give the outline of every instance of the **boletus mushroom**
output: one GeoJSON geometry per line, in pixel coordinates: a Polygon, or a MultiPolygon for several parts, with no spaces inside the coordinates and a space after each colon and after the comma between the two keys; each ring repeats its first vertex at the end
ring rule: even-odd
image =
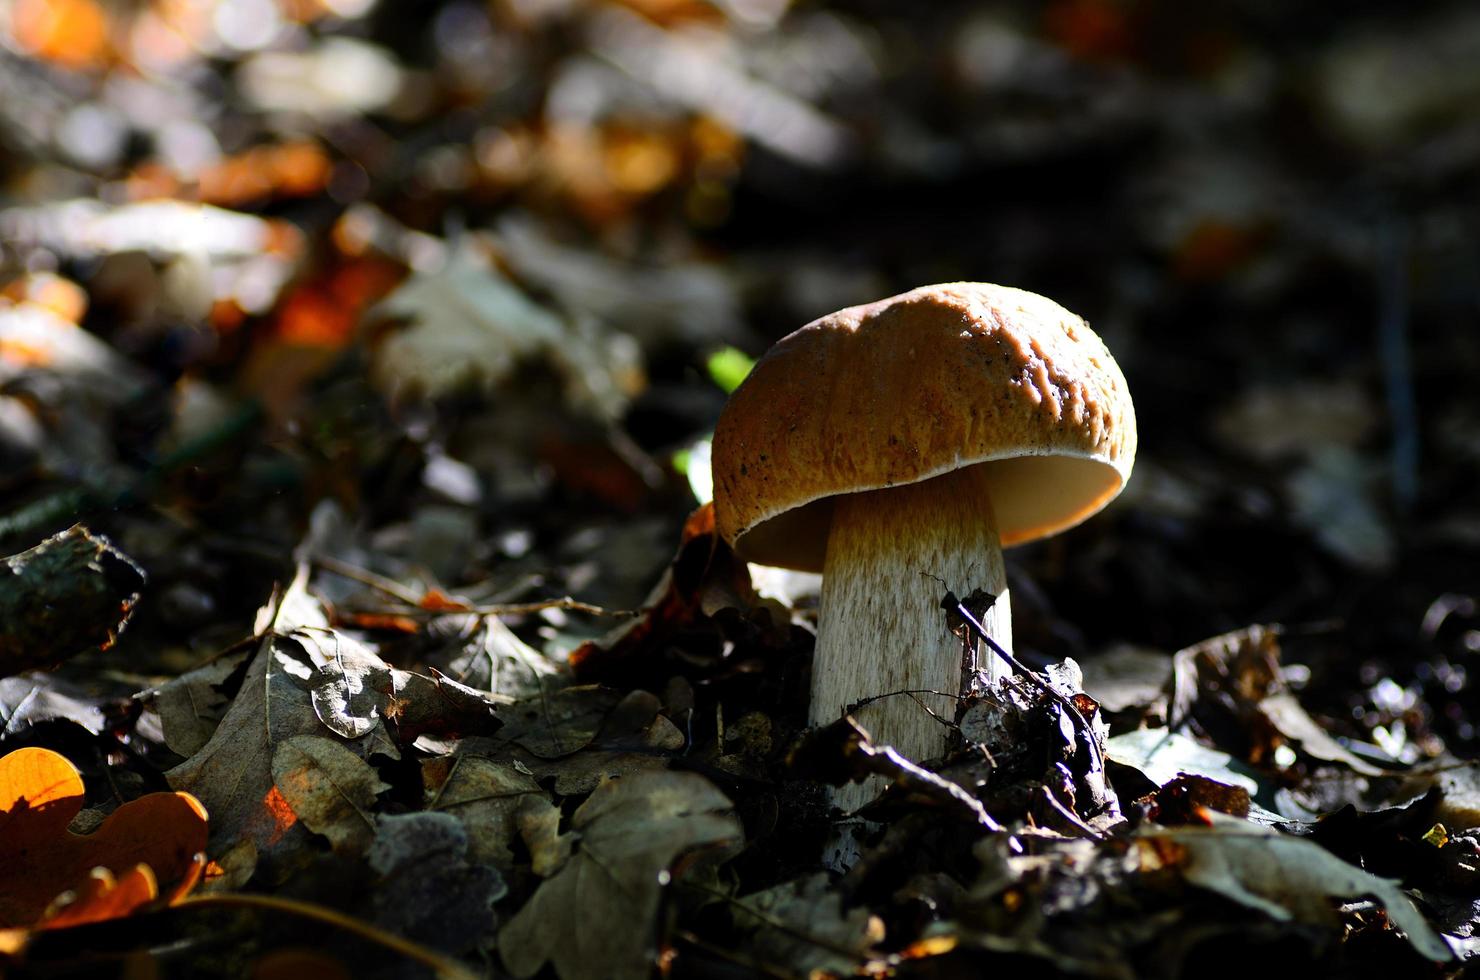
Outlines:
{"type": "MultiPolygon", "coordinates": [[[[822,317],[777,342],[734,393],[716,428],[712,448],[717,528],[741,557],[754,562],[823,573],[820,620],[813,668],[810,717],[814,725],[835,721],[851,704],[869,702],[853,715],[876,740],[918,760],[940,756],[950,730],[925,709],[951,720],[955,695],[980,682],[940,606],[946,588],[963,597],[979,589],[999,597],[981,619],[991,637],[1010,652],[1012,634],[1001,548],[1052,535],[1093,515],[1121,491],[1132,469],[1137,440],[1134,411],[1123,374],[1099,338],[1083,320],[1047,298],[1017,289],[977,282],[929,286],[822,317]]],[[[846,807],[863,803],[865,795],[845,792],[834,799],[846,807]]]]}

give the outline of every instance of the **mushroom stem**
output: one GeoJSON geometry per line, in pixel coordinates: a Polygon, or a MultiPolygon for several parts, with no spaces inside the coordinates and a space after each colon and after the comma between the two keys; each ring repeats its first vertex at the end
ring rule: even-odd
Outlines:
{"type": "MultiPolygon", "coordinates": [[[[851,703],[895,692],[929,690],[958,695],[963,681],[963,642],[950,632],[940,602],[946,587],[963,596],[978,588],[1000,597],[982,618],[982,625],[997,642],[1011,652],[1011,625],[1001,548],[992,507],[986,466],[973,466],[922,482],[841,496],[835,503],[824,563],[819,632],[813,666],[811,722],[822,725],[838,719],[851,703]]],[[[955,701],[945,696],[894,694],[866,704],[853,715],[878,744],[888,744],[914,761],[939,757],[946,747],[949,729],[926,711],[922,704],[948,722],[955,717],[955,701]]],[[[879,790],[878,782],[844,786],[833,801],[850,810],[868,801],[879,790]]],[[[997,658],[987,650],[978,652],[977,669],[985,671],[997,658]]]]}

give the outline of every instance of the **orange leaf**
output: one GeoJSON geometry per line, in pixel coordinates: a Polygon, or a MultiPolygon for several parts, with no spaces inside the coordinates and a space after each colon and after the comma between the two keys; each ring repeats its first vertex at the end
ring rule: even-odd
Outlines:
{"type": "Polygon", "coordinates": [[[159,893],[155,877],[148,865],[139,864],[117,877],[105,867],[94,868],[74,890],[59,897],[46,912],[38,929],[57,929],[124,917],[152,903],[159,893]]]}
{"type": "Polygon", "coordinates": [[[82,69],[101,66],[109,54],[109,33],[111,29],[106,12],[92,0],[18,0],[11,11],[11,31],[17,44],[28,53],[70,69],[82,69]]]}
{"type": "Polygon", "coordinates": [[[455,598],[437,588],[431,588],[422,597],[419,603],[421,609],[433,612],[466,612],[472,609],[466,601],[455,598]]]}
{"type": "Polygon", "coordinates": [[[102,901],[104,894],[125,889],[108,901],[121,904],[140,893],[135,866],[145,864],[177,893],[180,880],[199,875],[197,855],[206,849],[208,816],[198,800],[186,793],[154,793],[120,806],[92,835],[75,835],[66,828],[82,807],[84,787],[77,769],[63,756],[41,748],[23,748],[0,758],[0,927],[34,925],[56,898],[71,889],[90,896],[89,905],[102,901]],[[111,889],[87,891],[94,868],[103,868],[122,878],[111,889]]]}
{"type": "Polygon", "coordinates": [[[9,283],[0,291],[0,295],[17,303],[30,302],[52,311],[63,319],[71,323],[79,323],[87,310],[88,298],[84,290],[77,284],[53,273],[38,272],[28,274],[9,283]]]}

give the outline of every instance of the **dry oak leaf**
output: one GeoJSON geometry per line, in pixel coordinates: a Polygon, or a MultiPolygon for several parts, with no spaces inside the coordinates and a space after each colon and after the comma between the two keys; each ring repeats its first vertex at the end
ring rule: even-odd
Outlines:
{"type": "Polygon", "coordinates": [[[78,893],[71,912],[65,906],[57,912],[75,921],[92,921],[101,916],[83,917],[79,900],[97,908],[113,908],[124,914],[141,904],[133,900],[154,883],[140,878],[136,866],[147,865],[148,876],[168,885],[176,895],[182,883],[188,888],[200,872],[198,856],[205,850],[208,831],[206,810],[188,793],[153,793],[122,805],[90,835],[72,834],[67,827],[83,807],[84,787],[79,772],[65,757],[44,748],[23,748],[0,758],[0,927],[30,926],[38,923],[57,898],[70,890],[78,893]],[[94,868],[106,868],[116,880],[92,876],[94,868]]]}
{"type": "Polygon", "coordinates": [[[682,875],[681,858],[703,851],[723,852],[741,843],[744,834],[729,799],[704,777],[688,772],[645,772],[604,782],[572,816],[571,830],[580,835],[577,850],[557,873],[547,880],[499,934],[499,948],[506,967],[517,978],[532,977],[549,961],[561,980],[647,980],[656,960],[655,920],[665,886],[682,875]]]}
{"type": "Polygon", "coordinates": [[[429,811],[446,813],[456,818],[467,831],[469,838],[469,860],[508,870],[515,864],[510,846],[518,831],[518,814],[525,800],[535,798],[547,802],[546,794],[532,776],[513,767],[475,754],[457,754],[423,760],[424,808],[429,811]]]}
{"type": "Polygon", "coordinates": [[[311,830],[326,837],[336,854],[357,854],[363,852],[374,837],[377,796],[391,787],[380,780],[375,770],[354,752],[332,739],[308,735],[298,735],[288,739],[277,747],[272,760],[272,772],[276,787],[298,818],[311,830]]]}

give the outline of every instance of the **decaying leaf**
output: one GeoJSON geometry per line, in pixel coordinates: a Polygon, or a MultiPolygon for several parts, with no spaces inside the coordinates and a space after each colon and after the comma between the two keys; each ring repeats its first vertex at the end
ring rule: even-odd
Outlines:
{"type": "Polygon", "coordinates": [[[599,787],[571,818],[571,829],[581,834],[579,849],[555,876],[547,880],[501,932],[498,945],[505,965],[517,978],[532,977],[548,961],[563,980],[642,980],[650,975],[654,961],[654,919],[664,888],[683,872],[677,863],[682,855],[731,847],[742,840],[742,829],[729,800],[705,779],[693,773],[653,772],[612,780],[599,787]]]}
{"type": "Polygon", "coordinates": [[[298,645],[314,669],[309,681],[314,711],[326,727],[345,738],[358,739],[380,728],[382,721],[393,723],[401,740],[408,743],[424,732],[453,737],[490,733],[499,729],[503,722],[494,714],[498,705],[492,697],[439,674],[431,677],[390,667],[366,645],[339,630],[304,626],[285,635],[298,645]]]}
{"type": "Polygon", "coordinates": [[[461,654],[450,663],[449,671],[455,679],[477,689],[504,696],[522,698],[539,694],[559,672],[555,663],[526,644],[496,616],[469,616],[460,617],[470,626],[461,654]]]}
{"type": "Polygon", "coordinates": [[[40,927],[48,929],[61,928],[124,917],[144,908],[158,898],[158,886],[152,869],[146,864],[138,864],[117,876],[106,867],[96,867],[89,872],[86,879],[55,902],[45,915],[40,927]]]}
{"type": "Polygon", "coordinates": [[[563,868],[573,852],[579,834],[560,832],[561,810],[546,798],[530,796],[524,799],[517,815],[520,835],[531,856],[531,869],[538,876],[549,878],[563,868]]]}
{"type": "Polygon", "coordinates": [[[511,706],[506,712],[506,726],[498,733],[498,741],[514,744],[540,759],[558,759],[579,751],[591,743],[609,714],[622,698],[621,691],[594,686],[576,686],[533,697],[511,706]]]}
{"type": "Polygon", "coordinates": [[[167,682],[146,695],[147,703],[158,713],[165,743],[176,754],[189,758],[206,745],[228,709],[231,702],[221,689],[232,675],[239,671],[250,655],[250,650],[220,657],[167,682]]]}
{"type": "Polygon", "coordinates": [[[517,833],[517,815],[523,802],[530,798],[545,799],[545,793],[531,776],[513,767],[478,755],[464,753],[423,760],[424,807],[429,811],[449,814],[457,819],[467,832],[469,859],[507,869],[514,862],[510,846],[517,833]]]}
{"type": "Polygon", "coordinates": [[[371,322],[398,318],[412,323],[381,338],[374,349],[372,375],[380,387],[392,394],[410,393],[436,397],[467,388],[491,390],[505,382],[520,364],[543,358],[561,377],[572,405],[603,419],[615,419],[642,381],[635,348],[617,335],[601,333],[592,321],[569,322],[557,312],[537,304],[497,269],[467,251],[451,258],[441,271],[413,277],[370,312],[371,322]]]}
{"type": "Polygon", "coordinates": [[[110,649],[129,621],[147,578],[143,569],[107,539],[78,524],[20,553],[0,559],[0,677],[55,666],[85,649],[110,649]]]}
{"type": "MultiPolygon", "coordinates": [[[[649,692],[638,690],[629,692],[602,717],[596,731],[580,749],[551,758],[525,748],[526,741],[551,754],[557,745],[570,745],[584,737],[583,725],[589,725],[593,717],[578,710],[560,717],[571,725],[563,730],[558,723],[533,731],[522,740],[502,743],[494,755],[512,761],[542,780],[553,776],[555,792],[563,797],[589,794],[602,780],[641,771],[666,769],[669,759],[686,745],[683,733],[660,712],[661,702],[649,692]]],[[[570,699],[535,699],[510,707],[517,715],[522,709],[526,716],[548,702],[554,712],[572,704],[576,693],[585,691],[584,707],[593,709],[613,692],[600,688],[573,688],[570,699]]]]}
{"type": "Polygon", "coordinates": [[[1186,736],[1155,729],[1143,729],[1114,737],[1106,742],[1107,757],[1117,763],[1135,768],[1158,787],[1170,784],[1183,774],[1190,774],[1243,790],[1268,810],[1275,809],[1275,788],[1259,773],[1225,753],[1204,747],[1186,736]]]}
{"type": "Polygon", "coordinates": [[[323,736],[326,731],[343,737],[361,759],[377,754],[397,758],[400,750],[387,731],[386,720],[395,722],[398,734],[407,742],[426,729],[451,734],[495,732],[500,725],[489,697],[442,677],[431,678],[391,668],[363,644],[329,627],[321,606],[306,590],[307,568],[300,568],[297,579],[281,598],[259,613],[257,628],[261,637],[236,697],[210,738],[195,754],[167,774],[172,786],[200,793],[213,815],[213,842],[224,848],[246,834],[262,849],[270,848],[294,830],[298,817],[274,780],[273,764],[280,746],[298,736],[323,736]]]}
{"type": "Polygon", "coordinates": [[[1295,920],[1328,926],[1332,921],[1332,901],[1371,897],[1384,906],[1389,919],[1424,957],[1439,963],[1452,959],[1450,951],[1395,882],[1372,875],[1345,862],[1310,841],[1288,836],[1241,821],[1220,818],[1210,828],[1192,827],[1146,833],[1138,839],[1143,849],[1143,867],[1171,864],[1179,868],[1189,883],[1218,893],[1280,921],[1295,920]]]}
{"type": "Polygon", "coordinates": [[[625,660],[639,651],[660,647],[664,640],[725,607],[750,607],[759,603],[752,586],[748,565],[737,557],[717,533],[712,502],[695,509],[684,523],[677,555],[643,602],[643,615],[623,623],[600,640],[585,643],[570,653],[570,664],[580,678],[599,679],[619,670],[625,660]]]}
{"type": "Polygon", "coordinates": [[[236,698],[207,743],[195,754],[166,774],[172,787],[198,795],[212,815],[213,851],[231,846],[244,836],[252,838],[260,850],[276,845],[293,829],[297,819],[274,785],[272,763],[277,747],[296,736],[320,734],[323,730],[302,679],[312,670],[298,659],[296,645],[270,634],[260,642],[236,698]]]}
{"type": "Polygon", "coordinates": [[[288,739],[276,748],[272,761],[272,773],[276,787],[298,818],[312,831],[327,837],[336,853],[355,854],[364,850],[374,834],[376,796],[389,788],[365,761],[336,741],[322,737],[300,735],[288,739]]]}
{"type": "Polygon", "coordinates": [[[496,920],[491,907],[508,889],[497,869],[469,860],[469,836],[461,821],[445,813],[421,812],[379,817],[376,834],[367,856],[370,866],[385,878],[384,886],[375,893],[376,920],[383,928],[449,952],[458,953],[478,948],[492,938],[496,920]]]}
{"type": "Polygon", "coordinates": [[[861,905],[845,909],[842,897],[826,873],[819,872],[744,897],[736,901],[733,913],[737,927],[753,934],[757,953],[767,961],[783,967],[793,975],[811,976],[819,971],[842,976],[854,974],[862,962],[870,958],[873,948],[884,939],[884,924],[861,905]]]}
{"type": "Polygon", "coordinates": [[[130,897],[141,893],[135,867],[142,864],[151,868],[149,885],[156,879],[172,889],[183,880],[193,881],[199,870],[197,856],[206,849],[207,815],[200,803],[187,793],[154,793],[119,806],[91,835],[74,835],[67,827],[82,808],[84,787],[78,770],[64,757],[47,749],[24,748],[0,758],[0,927],[33,926],[63,893],[76,888],[90,904],[95,901],[122,914],[139,906],[130,897]],[[100,878],[89,885],[89,874],[101,866],[117,879],[109,887],[100,878]],[[126,889],[108,900],[121,882],[126,889]]]}
{"type": "Polygon", "coordinates": [[[38,723],[62,719],[68,720],[95,734],[101,731],[105,724],[104,714],[96,704],[90,703],[83,691],[50,673],[33,672],[12,677],[0,678],[0,735],[17,736],[38,723]]]}
{"type": "Polygon", "coordinates": [[[1172,699],[1169,715],[1174,728],[1192,720],[1218,744],[1255,764],[1271,759],[1276,748],[1287,745],[1318,761],[1338,764],[1360,775],[1379,776],[1386,771],[1347,750],[1321,728],[1296,701],[1280,670],[1280,627],[1257,625],[1205,640],[1175,653],[1170,684],[1172,699]]]}

